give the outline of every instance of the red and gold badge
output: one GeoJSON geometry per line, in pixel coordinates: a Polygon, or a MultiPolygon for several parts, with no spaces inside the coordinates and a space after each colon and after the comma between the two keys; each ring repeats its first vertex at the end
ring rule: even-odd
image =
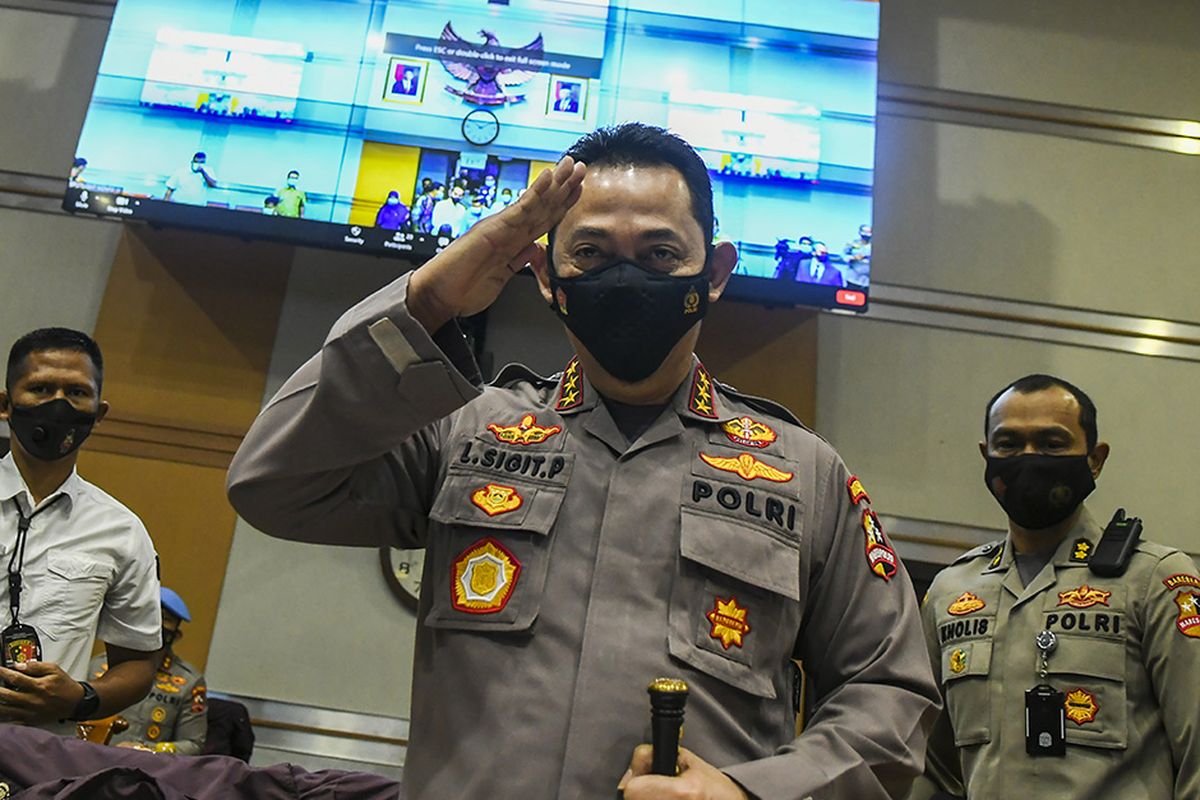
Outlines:
{"type": "Polygon", "coordinates": [[[542,443],[562,431],[560,425],[544,426],[538,425],[534,414],[525,414],[517,425],[504,426],[493,423],[487,424],[487,429],[492,432],[497,440],[502,443],[522,446],[542,443]]]}
{"type": "Polygon", "coordinates": [[[202,686],[195,686],[192,690],[192,704],[191,709],[193,713],[201,713],[206,708],[207,700],[206,689],[202,686]]]}
{"type": "Polygon", "coordinates": [[[187,678],[184,676],[172,676],[171,679],[172,683],[181,686],[185,685],[187,682],[187,678]]]}
{"type": "Polygon", "coordinates": [[[1200,578],[1186,573],[1178,573],[1167,577],[1163,580],[1163,584],[1169,589],[1176,589],[1182,586],[1188,586],[1200,588],[1200,578]]]}
{"type": "Polygon", "coordinates": [[[719,470],[731,472],[748,481],[760,478],[771,482],[785,483],[792,480],[794,473],[778,469],[747,453],[742,453],[735,457],[721,457],[700,453],[700,458],[707,464],[719,470]]]}
{"type": "Polygon", "coordinates": [[[777,433],[769,426],[748,416],[744,416],[725,422],[720,426],[729,440],[737,444],[754,448],[764,448],[773,443],[777,440],[777,433]]]}
{"type": "Polygon", "coordinates": [[[851,475],[847,481],[847,489],[852,506],[864,501],[869,504],[871,502],[868,494],[863,485],[857,476],[851,475]]]}
{"type": "Polygon", "coordinates": [[[559,395],[555,408],[560,411],[575,408],[581,404],[583,397],[582,376],[578,358],[572,358],[565,369],[561,379],[559,395]]]}
{"type": "Polygon", "coordinates": [[[523,498],[514,487],[489,483],[473,492],[470,498],[471,502],[489,516],[494,516],[510,512],[520,508],[523,503],[523,498]]]}
{"type": "Polygon", "coordinates": [[[1175,602],[1179,610],[1179,616],[1177,622],[1177,627],[1182,634],[1189,637],[1200,638],[1200,611],[1198,593],[1193,591],[1184,591],[1177,594],[1175,602]]]}
{"type": "Polygon", "coordinates": [[[1080,726],[1095,720],[1099,707],[1094,694],[1082,688],[1078,688],[1067,693],[1064,702],[1065,714],[1068,719],[1080,726]]]}
{"type": "Polygon", "coordinates": [[[521,565],[518,559],[496,539],[488,537],[478,541],[458,556],[453,565],[452,582],[452,604],[456,610],[473,614],[488,614],[498,612],[505,607],[512,593],[521,570],[521,565]]]}
{"type": "Polygon", "coordinates": [[[862,525],[866,540],[865,552],[870,570],[887,582],[895,575],[898,569],[898,560],[894,550],[887,543],[882,526],[876,513],[868,508],[862,511],[862,525]]]}
{"type": "Polygon", "coordinates": [[[711,378],[702,364],[697,363],[693,376],[689,397],[689,407],[691,411],[699,415],[713,419],[717,418],[713,398],[713,387],[711,378]]]}
{"type": "Polygon", "coordinates": [[[747,621],[748,608],[739,606],[736,596],[732,596],[727,600],[722,600],[719,596],[714,598],[714,608],[707,613],[706,617],[711,624],[710,636],[720,641],[723,648],[727,650],[732,646],[743,647],[743,639],[750,632],[751,628],[747,621]]]}
{"type": "Polygon", "coordinates": [[[1108,600],[1112,593],[1083,584],[1078,588],[1058,593],[1059,601],[1058,606],[1066,605],[1079,609],[1085,609],[1098,604],[1109,605],[1108,600]]]}
{"type": "Polygon", "coordinates": [[[982,599],[970,592],[964,592],[948,606],[947,610],[950,615],[960,616],[969,614],[984,608],[986,604],[982,599]]]}

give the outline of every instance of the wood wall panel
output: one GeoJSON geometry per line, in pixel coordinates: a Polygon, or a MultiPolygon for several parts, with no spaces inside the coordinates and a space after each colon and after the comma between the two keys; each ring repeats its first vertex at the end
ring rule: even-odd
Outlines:
{"type": "Polygon", "coordinates": [[[178,650],[201,668],[206,662],[236,519],[224,493],[225,471],[240,439],[260,408],[293,254],[292,247],[184,231],[127,226],[121,237],[94,332],[107,361],[103,393],[113,409],[97,428],[80,458],[80,473],[122,501],[143,519],[160,553],[163,583],[179,591],[191,608],[193,620],[178,650]]]}

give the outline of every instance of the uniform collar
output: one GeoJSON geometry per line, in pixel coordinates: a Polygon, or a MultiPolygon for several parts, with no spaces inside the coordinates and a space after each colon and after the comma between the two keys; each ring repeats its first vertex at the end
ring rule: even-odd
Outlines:
{"type": "MultiPolygon", "coordinates": [[[[733,418],[732,413],[726,410],[716,382],[698,358],[693,353],[693,364],[689,376],[676,391],[670,403],[675,409],[679,416],[705,422],[723,422],[733,418]]],[[[593,409],[601,398],[584,373],[578,358],[574,356],[559,377],[556,391],[554,408],[559,414],[568,415],[593,409]]]]}
{"type": "MultiPolygon", "coordinates": [[[[32,505],[32,496],[16,464],[11,451],[0,460],[0,501],[7,501],[22,496],[22,506],[28,511],[32,505]]],[[[78,475],[77,469],[73,469],[61,486],[42,501],[42,507],[60,495],[66,495],[66,507],[72,507],[82,485],[82,480],[78,475]]]]}
{"type": "MultiPolygon", "coordinates": [[[[1100,528],[1085,505],[1077,521],[1057,547],[1049,563],[1056,566],[1086,565],[1102,533],[1100,528]]],[[[983,570],[984,574],[1006,571],[1014,564],[1014,550],[1010,533],[997,551],[992,552],[992,557],[983,570]]]]}

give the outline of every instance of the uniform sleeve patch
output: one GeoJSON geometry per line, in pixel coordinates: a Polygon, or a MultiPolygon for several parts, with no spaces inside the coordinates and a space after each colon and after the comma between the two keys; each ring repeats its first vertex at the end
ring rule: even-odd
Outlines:
{"type": "Polygon", "coordinates": [[[856,505],[864,501],[869,504],[871,502],[868,494],[858,476],[851,475],[847,481],[847,488],[850,499],[851,505],[856,505]]]}
{"type": "Polygon", "coordinates": [[[1167,577],[1163,580],[1163,584],[1169,589],[1177,589],[1182,586],[1188,586],[1200,588],[1200,578],[1186,573],[1178,573],[1167,577]]]}
{"type": "Polygon", "coordinates": [[[885,581],[890,581],[895,575],[898,569],[898,560],[894,551],[887,542],[882,526],[876,513],[868,508],[862,511],[862,526],[865,536],[865,551],[868,564],[872,572],[885,581]]]}
{"type": "Polygon", "coordinates": [[[1175,602],[1179,610],[1177,625],[1179,632],[1185,636],[1193,638],[1200,638],[1200,593],[1193,591],[1183,591],[1176,594],[1175,602]]]}

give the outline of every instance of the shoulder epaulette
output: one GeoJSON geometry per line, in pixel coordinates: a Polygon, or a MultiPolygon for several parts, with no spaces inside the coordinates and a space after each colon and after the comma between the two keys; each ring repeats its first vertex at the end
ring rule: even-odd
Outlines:
{"type": "Polygon", "coordinates": [[[549,387],[555,385],[558,376],[545,377],[538,374],[525,365],[518,363],[509,363],[502,368],[488,385],[496,387],[504,387],[520,381],[528,382],[541,387],[549,387]]]}
{"type": "Polygon", "coordinates": [[[1004,539],[989,542],[967,551],[957,557],[951,564],[957,564],[972,560],[979,557],[994,555],[998,549],[1002,548],[1004,544],[1004,539]]]}
{"type": "Polygon", "coordinates": [[[717,387],[722,394],[732,396],[759,412],[773,416],[784,421],[789,422],[808,431],[813,432],[811,428],[801,421],[786,407],[774,401],[741,392],[733,386],[717,381],[717,387]]]}
{"type": "Polygon", "coordinates": [[[1135,546],[1135,551],[1145,553],[1159,559],[1164,558],[1176,552],[1182,552],[1177,548],[1162,544],[1157,542],[1140,539],[1135,546]]]}

